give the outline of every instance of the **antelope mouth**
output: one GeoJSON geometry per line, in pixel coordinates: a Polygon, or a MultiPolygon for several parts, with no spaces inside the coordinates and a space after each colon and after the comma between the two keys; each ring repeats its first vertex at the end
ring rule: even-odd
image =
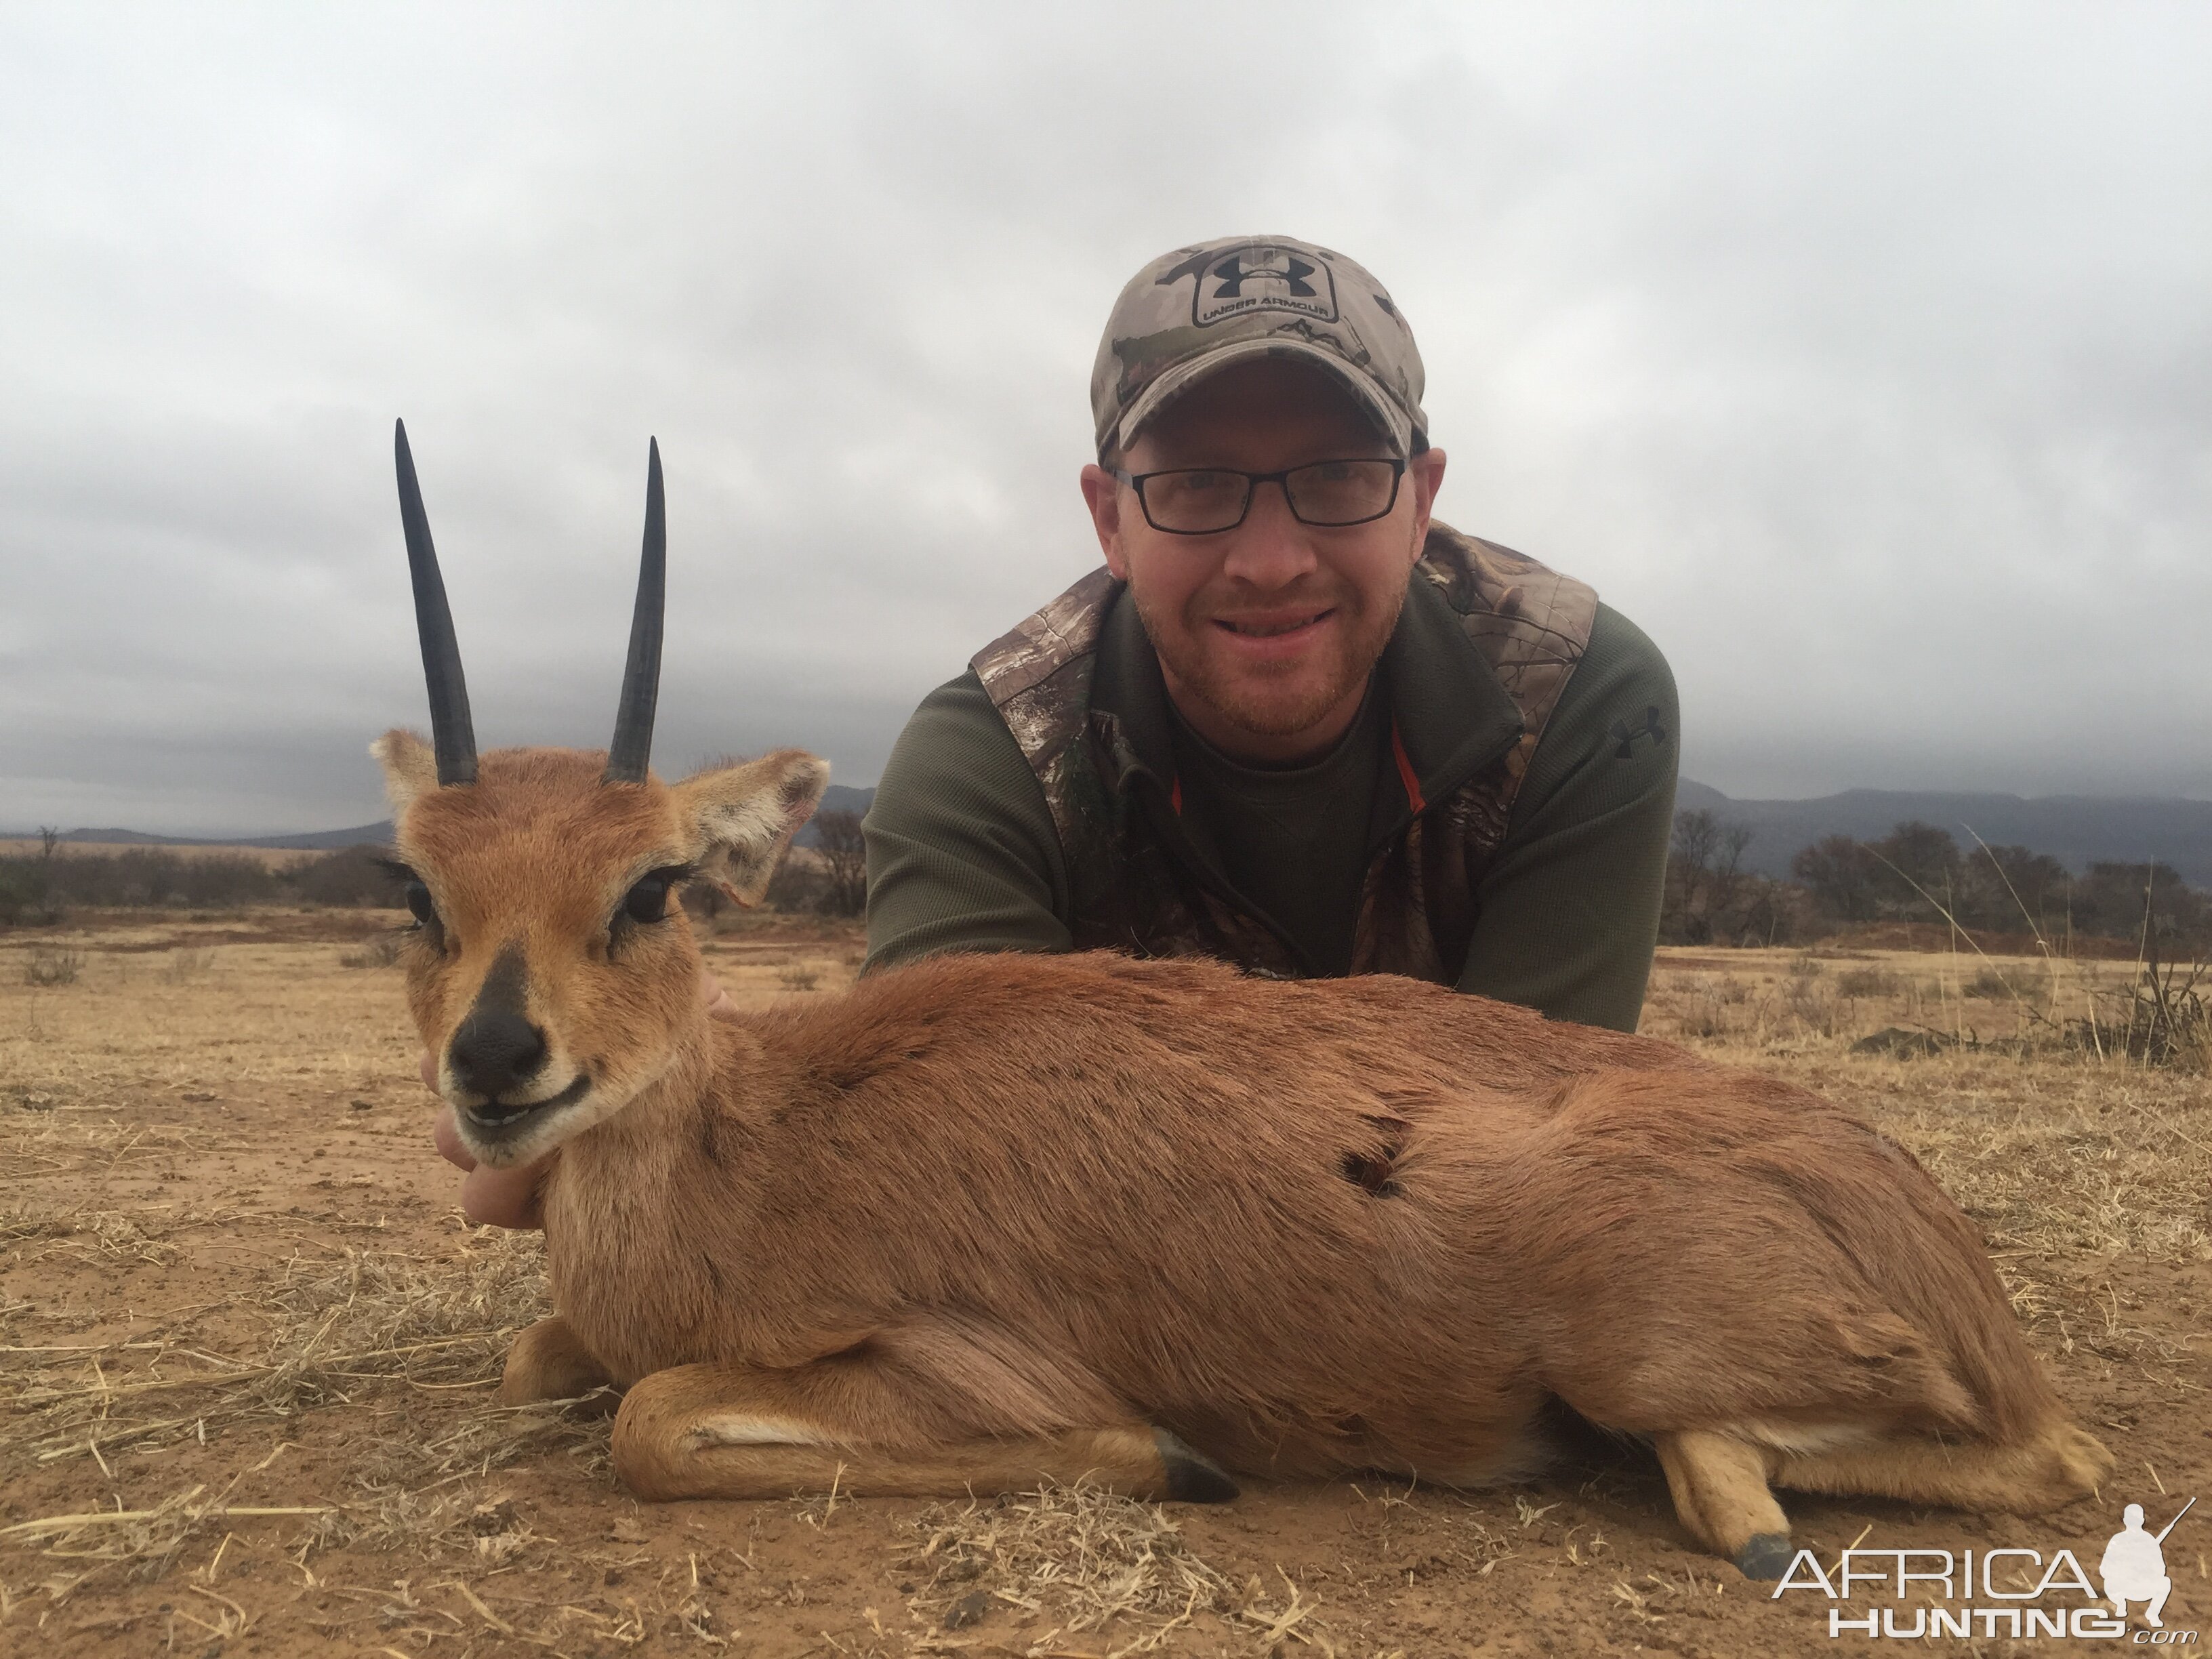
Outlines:
{"type": "Polygon", "coordinates": [[[461,1109],[471,1127],[489,1138],[513,1139],[542,1115],[581,1100],[592,1086],[588,1074],[579,1074],[569,1085],[554,1095],[537,1101],[506,1102],[495,1098],[461,1109]]]}

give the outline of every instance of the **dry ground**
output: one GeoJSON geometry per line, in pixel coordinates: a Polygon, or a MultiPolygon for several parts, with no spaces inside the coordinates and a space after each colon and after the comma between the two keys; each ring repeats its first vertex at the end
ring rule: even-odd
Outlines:
{"type": "MultiPolygon", "coordinates": [[[[1764,1595],[1686,1544],[1646,1456],[1595,1445],[1531,1486],[1473,1495],[1363,1484],[1256,1490],[1222,1510],[1160,1510],[1065,1491],[972,1506],[809,1496],[782,1504],[637,1505],[611,1479],[604,1420],[570,1407],[499,1413],[487,1401],[506,1335],[544,1305],[534,1241],[467,1229],[433,1152],[396,970],[380,963],[377,915],[270,911],[219,921],[117,916],[67,936],[0,935],[0,1650],[8,1654],[1573,1654],[1642,1650],[1727,1656],[1829,1650],[1821,1603],[1764,1595]],[[73,982],[29,984],[33,949],[78,956],[73,982]]],[[[2130,1498],[2162,1516],[2212,1482],[2204,1318],[2212,1301],[2212,1117],[2203,1077],[2138,1069],[2008,1039],[2046,1030],[2008,992],[2061,1018],[2089,1006],[2076,970],[1921,955],[1665,952],[1645,1028],[1826,1090],[1913,1146],[1975,1218],[2066,1396],[2121,1460],[2102,1501],[2033,1522],[1789,1496],[1801,1543],[2072,1548],[2092,1563],[2130,1498]],[[1914,1060],[1852,1055],[1853,1036],[1892,1025],[1925,1028],[1977,1042],[1914,1060]]],[[[714,941],[714,964],[740,1001],[835,993],[860,957],[852,932],[775,920],[714,941]]],[[[2199,1511],[2168,1542],[2173,1626],[2212,1625],[2212,1517],[2199,1511]]]]}

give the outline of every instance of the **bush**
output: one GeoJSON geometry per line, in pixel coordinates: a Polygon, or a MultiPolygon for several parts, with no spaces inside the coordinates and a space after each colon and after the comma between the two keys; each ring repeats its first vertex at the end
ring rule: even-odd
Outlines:
{"type": "Polygon", "coordinates": [[[399,882],[381,862],[388,849],[371,844],[357,844],[301,864],[287,873],[283,878],[301,902],[318,905],[362,908],[397,908],[403,902],[399,882]]]}
{"type": "Polygon", "coordinates": [[[825,884],[820,908],[827,914],[843,916],[859,915],[865,910],[866,900],[866,854],[860,814],[847,810],[817,811],[813,820],[819,838],[817,848],[825,884]]]}
{"type": "Polygon", "coordinates": [[[82,953],[73,950],[60,950],[41,946],[33,950],[25,964],[24,977],[26,984],[35,987],[52,987],[72,984],[77,981],[84,963],[82,953]]]}
{"type": "Polygon", "coordinates": [[[27,922],[51,924],[61,919],[60,908],[50,896],[46,860],[26,856],[0,857],[0,926],[13,927],[27,922]]]}
{"type": "Polygon", "coordinates": [[[1881,968],[1853,968],[1839,975],[1836,982],[1837,994],[1847,998],[1891,998],[1901,994],[1905,984],[1898,975],[1881,968]]]}

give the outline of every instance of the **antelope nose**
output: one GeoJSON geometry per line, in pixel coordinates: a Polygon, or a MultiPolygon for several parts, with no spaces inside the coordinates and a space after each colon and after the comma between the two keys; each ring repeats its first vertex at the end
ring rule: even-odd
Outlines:
{"type": "Polygon", "coordinates": [[[448,1060],[455,1077],[465,1088],[493,1100],[533,1077],[543,1066],[546,1052],[543,1034],[526,1018],[508,1010],[478,1010],[466,1018],[457,1030],[449,1046],[448,1060]]]}

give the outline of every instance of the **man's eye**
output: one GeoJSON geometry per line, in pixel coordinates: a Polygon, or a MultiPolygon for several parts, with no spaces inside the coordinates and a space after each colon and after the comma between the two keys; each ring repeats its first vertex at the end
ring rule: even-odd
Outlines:
{"type": "Polygon", "coordinates": [[[418,923],[427,925],[436,920],[436,914],[428,889],[423,882],[416,878],[407,883],[404,892],[407,908],[418,923]]]}
{"type": "Polygon", "coordinates": [[[1193,495],[1203,495],[1220,492],[1233,486],[1231,475],[1214,471],[1189,471],[1170,475],[1164,481],[1173,493],[1193,495]]]}

